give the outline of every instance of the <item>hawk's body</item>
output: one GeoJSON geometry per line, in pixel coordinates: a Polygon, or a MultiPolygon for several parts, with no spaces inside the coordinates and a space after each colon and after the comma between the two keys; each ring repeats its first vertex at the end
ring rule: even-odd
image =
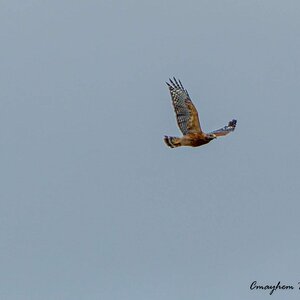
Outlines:
{"type": "Polygon", "coordinates": [[[182,146],[187,146],[196,147],[209,143],[212,139],[213,138],[206,137],[205,134],[201,133],[189,133],[180,138],[176,137],[171,137],[165,136],[164,140],[167,145],[172,148],[182,146]]]}
{"type": "Polygon", "coordinates": [[[179,127],[183,134],[183,137],[171,137],[165,136],[164,140],[167,145],[172,148],[182,146],[188,146],[197,147],[208,143],[217,137],[226,135],[234,130],[236,126],[236,120],[230,121],[227,126],[209,133],[204,133],[201,128],[199,120],[198,113],[189,96],[188,92],[184,88],[181,82],[178,83],[174,77],[174,83],[170,78],[170,83],[167,83],[171,94],[172,101],[176,115],[177,122],[179,127]]]}

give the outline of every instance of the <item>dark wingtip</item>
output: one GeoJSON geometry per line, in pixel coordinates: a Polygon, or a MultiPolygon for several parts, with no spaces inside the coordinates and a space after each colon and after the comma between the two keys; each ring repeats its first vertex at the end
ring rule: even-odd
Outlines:
{"type": "Polygon", "coordinates": [[[178,80],[180,85],[183,90],[185,90],[180,80],[178,80]]]}
{"type": "Polygon", "coordinates": [[[236,127],[237,121],[238,120],[235,119],[231,120],[228,124],[228,126],[235,127],[236,127]]]}
{"type": "Polygon", "coordinates": [[[173,75],[173,79],[169,78],[169,82],[166,82],[166,84],[170,87],[168,88],[176,89],[180,89],[186,92],[187,92],[184,88],[180,80],[175,78],[173,75]]]}
{"type": "Polygon", "coordinates": [[[170,77],[169,80],[173,86],[175,89],[176,87],[176,86],[170,77]]]}
{"type": "Polygon", "coordinates": [[[173,78],[176,84],[176,87],[180,89],[181,88],[176,78],[174,76],[173,78]]]}
{"type": "Polygon", "coordinates": [[[169,88],[169,89],[173,89],[173,88],[167,81],[166,83],[169,88]]]}

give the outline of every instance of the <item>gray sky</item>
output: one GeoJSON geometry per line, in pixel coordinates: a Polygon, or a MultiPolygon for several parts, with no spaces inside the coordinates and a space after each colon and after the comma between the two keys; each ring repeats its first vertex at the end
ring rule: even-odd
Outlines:
{"type": "Polygon", "coordinates": [[[139,300],[264,299],[269,298],[268,291],[249,291],[251,281],[272,285],[278,282],[296,286],[294,291],[275,291],[271,299],[299,299],[300,264],[299,219],[299,162],[300,145],[298,135],[299,121],[300,39],[300,1],[253,0],[249,1],[170,1],[95,1],[67,1],[7,0],[0,3],[1,64],[0,117],[1,188],[0,193],[0,298],[5,300],[102,299],[108,300],[121,299],[139,300]],[[171,76],[180,77],[198,109],[203,130],[208,131],[222,127],[234,117],[239,121],[236,131],[230,135],[199,148],[168,149],[162,142],[163,135],[180,135],[165,82],[171,76]]]}

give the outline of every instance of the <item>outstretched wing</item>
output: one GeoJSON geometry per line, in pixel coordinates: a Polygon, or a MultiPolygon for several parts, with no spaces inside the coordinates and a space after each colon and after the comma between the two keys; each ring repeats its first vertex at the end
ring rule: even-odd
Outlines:
{"type": "Polygon", "coordinates": [[[214,134],[218,137],[220,136],[224,136],[235,130],[236,124],[237,124],[237,120],[234,119],[230,121],[227,126],[224,126],[223,128],[210,132],[210,134],[214,134]]]}
{"type": "Polygon", "coordinates": [[[184,88],[182,84],[179,79],[178,82],[173,76],[174,82],[170,78],[170,83],[167,82],[171,95],[172,101],[176,115],[177,122],[180,129],[184,135],[191,133],[201,133],[202,131],[201,129],[197,111],[190,98],[188,92],[184,88]]]}

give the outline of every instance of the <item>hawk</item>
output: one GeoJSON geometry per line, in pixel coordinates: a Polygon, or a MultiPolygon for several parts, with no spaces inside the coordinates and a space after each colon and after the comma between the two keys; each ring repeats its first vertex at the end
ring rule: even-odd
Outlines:
{"type": "Polygon", "coordinates": [[[169,88],[173,105],[176,115],[177,122],[178,126],[183,134],[183,137],[175,137],[165,136],[164,141],[169,147],[173,148],[183,146],[187,146],[196,147],[201,146],[208,143],[217,137],[224,136],[235,130],[236,125],[237,121],[234,119],[229,122],[227,126],[211,132],[209,133],[204,133],[201,128],[197,111],[191,100],[187,91],[183,86],[180,80],[177,81],[175,77],[173,77],[173,82],[170,78],[170,83],[166,82],[169,88]]]}

